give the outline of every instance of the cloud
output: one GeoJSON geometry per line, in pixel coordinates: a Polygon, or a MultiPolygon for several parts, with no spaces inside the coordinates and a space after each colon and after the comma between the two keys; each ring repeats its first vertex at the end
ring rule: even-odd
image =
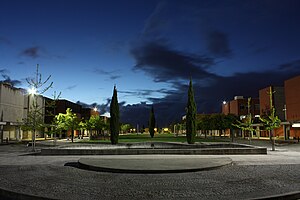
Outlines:
{"type": "Polygon", "coordinates": [[[33,46],[35,47],[31,47],[23,50],[21,53],[22,56],[29,57],[34,59],[40,57],[41,48],[37,46],[33,46]]]}
{"type": "Polygon", "coordinates": [[[172,80],[185,79],[189,79],[191,76],[199,78],[210,77],[214,77],[215,75],[208,72],[204,69],[214,64],[213,59],[205,56],[201,56],[189,54],[174,50],[168,47],[166,44],[158,43],[158,41],[153,41],[151,42],[147,42],[137,46],[135,46],[131,49],[131,53],[135,60],[136,64],[133,69],[143,71],[153,77],[155,82],[171,82],[172,80]]]}
{"type": "Polygon", "coordinates": [[[10,73],[9,70],[5,69],[0,69],[0,73],[3,79],[3,80],[0,81],[0,83],[8,83],[12,85],[13,87],[18,86],[22,84],[22,81],[18,80],[15,80],[11,79],[9,75],[6,74],[10,73]]]}
{"type": "MultiPolygon", "coordinates": [[[[100,114],[100,115],[106,113],[106,112],[110,112],[110,106],[111,100],[112,99],[108,98],[107,97],[106,102],[107,103],[99,104],[95,102],[91,104],[89,104],[79,101],[75,102],[85,108],[95,108],[95,106],[98,110],[100,114]]],[[[120,111],[124,107],[126,103],[125,101],[123,101],[119,102],[120,111]]]]}
{"type": "Polygon", "coordinates": [[[111,78],[109,79],[113,80],[117,79],[121,77],[120,75],[114,75],[116,76],[113,75],[109,77],[111,78]]]}
{"type": "Polygon", "coordinates": [[[232,55],[232,51],[229,46],[229,40],[227,34],[218,30],[214,30],[207,33],[207,48],[208,52],[217,57],[228,57],[232,55]]]}
{"type": "Polygon", "coordinates": [[[1,69],[0,72],[1,75],[9,73],[10,72],[6,69],[1,69]]]}
{"type": "Polygon", "coordinates": [[[142,37],[150,37],[152,38],[160,35],[161,29],[165,28],[167,25],[168,24],[168,20],[164,19],[163,15],[164,11],[167,7],[167,5],[166,1],[160,1],[156,6],[154,10],[148,18],[145,23],[142,33],[142,37]]]}
{"type": "Polygon", "coordinates": [[[287,63],[281,64],[279,69],[282,70],[287,70],[296,71],[300,71],[300,58],[299,60],[295,60],[287,63]]]}
{"type": "Polygon", "coordinates": [[[120,70],[106,71],[102,69],[97,68],[93,70],[93,73],[95,73],[99,75],[104,75],[109,77],[109,79],[114,80],[120,78],[121,76],[116,73],[120,72],[120,70]]]}
{"type": "Polygon", "coordinates": [[[123,94],[125,94],[127,96],[148,96],[152,94],[152,93],[156,91],[154,90],[136,90],[134,91],[118,91],[118,93],[123,94]]]}
{"type": "MultiPolygon", "coordinates": [[[[208,74],[206,78],[213,79],[210,83],[206,85],[202,83],[203,77],[193,78],[195,97],[198,113],[217,113],[221,112],[222,100],[232,100],[236,96],[252,97],[256,99],[259,95],[259,90],[271,85],[276,86],[284,86],[284,81],[300,74],[300,60],[293,61],[278,65],[275,69],[265,71],[241,73],[236,73],[229,77],[215,76],[208,74]]],[[[165,89],[162,91],[166,94],[163,98],[151,97],[152,92],[159,92],[154,90],[128,91],[119,91],[119,93],[129,95],[145,95],[149,101],[153,103],[157,120],[159,127],[167,126],[172,122],[180,121],[181,117],[185,114],[185,109],[187,101],[188,80],[184,81],[173,81],[172,89],[169,90],[165,89]]],[[[127,105],[122,108],[122,112],[123,120],[134,125],[138,124],[147,126],[150,109],[150,105],[146,104],[138,103],[139,104],[127,105]]],[[[158,67],[156,73],[161,73],[158,67]]],[[[157,76],[154,74],[149,74],[153,77],[157,76]]],[[[176,80],[175,76],[172,80],[176,80]]]]}
{"type": "Polygon", "coordinates": [[[174,93],[176,90],[159,89],[155,90],[147,89],[139,89],[135,90],[123,91],[121,90],[117,92],[120,94],[122,94],[122,97],[127,97],[131,96],[139,98],[146,99],[151,102],[152,102],[157,99],[156,98],[152,96],[163,96],[174,93]]]}
{"type": "Polygon", "coordinates": [[[68,90],[72,90],[78,86],[76,85],[73,85],[69,86],[66,88],[64,89],[68,90]]]}
{"type": "Polygon", "coordinates": [[[22,84],[22,82],[18,80],[12,80],[8,75],[2,74],[0,75],[2,76],[4,80],[1,80],[0,82],[3,83],[8,83],[12,85],[13,87],[18,86],[22,84]]]}

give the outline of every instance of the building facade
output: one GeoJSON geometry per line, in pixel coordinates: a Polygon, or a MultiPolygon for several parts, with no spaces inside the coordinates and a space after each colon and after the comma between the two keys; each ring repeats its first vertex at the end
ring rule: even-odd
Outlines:
{"type": "Polygon", "coordinates": [[[285,109],[284,111],[285,105],[285,94],[284,87],[278,87],[270,86],[259,90],[259,95],[260,111],[260,115],[269,115],[270,113],[270,91],[272,91],[272,103],[275,109],[277,115],[281,121],[285,121],[286,120],[285,113],[285,109]]]}
{"type": "MultiPolygon", "coordinates": [[[[248,114],[248,99],[243,97],[244,96],[235,96],[234,99],[229,102],[223,102],[222,109],[222,113],[227,115],[228,114],[233,114],[242,118],[248,114]]],[[[259,99],[257,98],[251,98],[250,107],[249,111],[253,117],[257,115],[259,115],[260,109],[259,103],[259,99]]]]}
{"type": "Polygon", "coordinates": [[[6,140],[6,141],[11,140],[20,140],[22,137],[21,125],[23,120],[25,116],[24,108],[25,102],[25,98],[24,97],[25,91],[19,88],[12,87],[9,83],[0,83],[0,111],[1,137],[1,141],[6,140]]]}
{"type": "Polygon", "coordinates": [[[296,76],[296,77],[289,79],[284,82],[285,96],[286,107],[285,110],[286,114],[286,118],[290,125],[288,129],[288,136],[294,138],[298,138],[299,140],[300,134],[300,76],[296,76]]]}

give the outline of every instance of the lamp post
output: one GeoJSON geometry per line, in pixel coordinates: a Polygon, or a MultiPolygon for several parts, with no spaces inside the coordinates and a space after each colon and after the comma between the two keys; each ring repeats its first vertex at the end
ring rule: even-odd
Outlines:
{"type": "Polygon", "coordinates": [[[38,106],[37,105],[36,99],[37,89],[34,87],[28,89],[28,107],[27,118],[29,117],[28,114],[29,116],[30,104],[30,96],[33,96],[32,106],[34,110],[32,111],[34,112],[32,118],[33,121],[32,122],[33,127],[32,140],[32,151],[35,151],[35,141],[36,137],[35,133],[36,125],[35,126],[36,120],[36,112],[34,107],[38,106]]]}

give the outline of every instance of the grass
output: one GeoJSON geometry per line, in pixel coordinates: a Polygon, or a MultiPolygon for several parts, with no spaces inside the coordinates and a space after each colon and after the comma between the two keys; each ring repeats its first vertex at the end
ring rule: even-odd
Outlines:
{"type": "MultiPolygon", "coordinates": [[[[181,143],[186,142],[186,138],[185,136],[181,136],[175,137],[174,134],[156,134],[152,139],[149,134],[127,134],[125,135],[120,135],[119,138],[119,143],[138,142],[183,142],[181,143]]],[[[228,140],[227,138],[227,140],[223,138],[215,137],[215,139],[211,137],[205,139],[205,138],[200,137],[196,137],[195,140],[195,142],[223,142],[228,140]]],[[[104,138],[106,139],[88,140],[80,141],[78,142],[95,143],[106,143],[110,142],[109,138],[104,138]]]]}

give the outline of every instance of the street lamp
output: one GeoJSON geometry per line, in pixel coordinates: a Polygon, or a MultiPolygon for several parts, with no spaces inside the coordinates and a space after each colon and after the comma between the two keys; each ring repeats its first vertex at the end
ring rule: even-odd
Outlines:
{"type": "MultiPolygon", "coordinates": [[[[30,106],[29,108],[30,102],[30,95],[32,95],[34,99],[33,100],[33,104],[32,102],[33,107],[37,106],[35,104],[37,103],[35,97],[35,96],[37,93],[37,89],[34,87],[32,87],[27,90],[29,95],[28,96],[28,104],[27,117],[28,119],[29,115],[28,117],[29,113],[30,106]]],[[[32,122],[33,124],[34,129],[33,127],[32,140],[32,150],[35,151],[35,143],[36,135],[35,130],[36,132],[35,128],[36,124],[35,125],[36,121],[36,114],[34,110],[34,114],[32,120],[34,121],[32,122]]],[[[32,108],[34,109],[36,108],[32,108]]]]}
{"type": "Polygon", "coordinates": [[[227,102],[224,100],[223,103],[225,106],[227,102]]]}
{"type": "Polygon", "coordinates": [[[33,87],[28,89],[28,93],[31,95],[33,95],[37,94],[37,89],[33,87]]]}

